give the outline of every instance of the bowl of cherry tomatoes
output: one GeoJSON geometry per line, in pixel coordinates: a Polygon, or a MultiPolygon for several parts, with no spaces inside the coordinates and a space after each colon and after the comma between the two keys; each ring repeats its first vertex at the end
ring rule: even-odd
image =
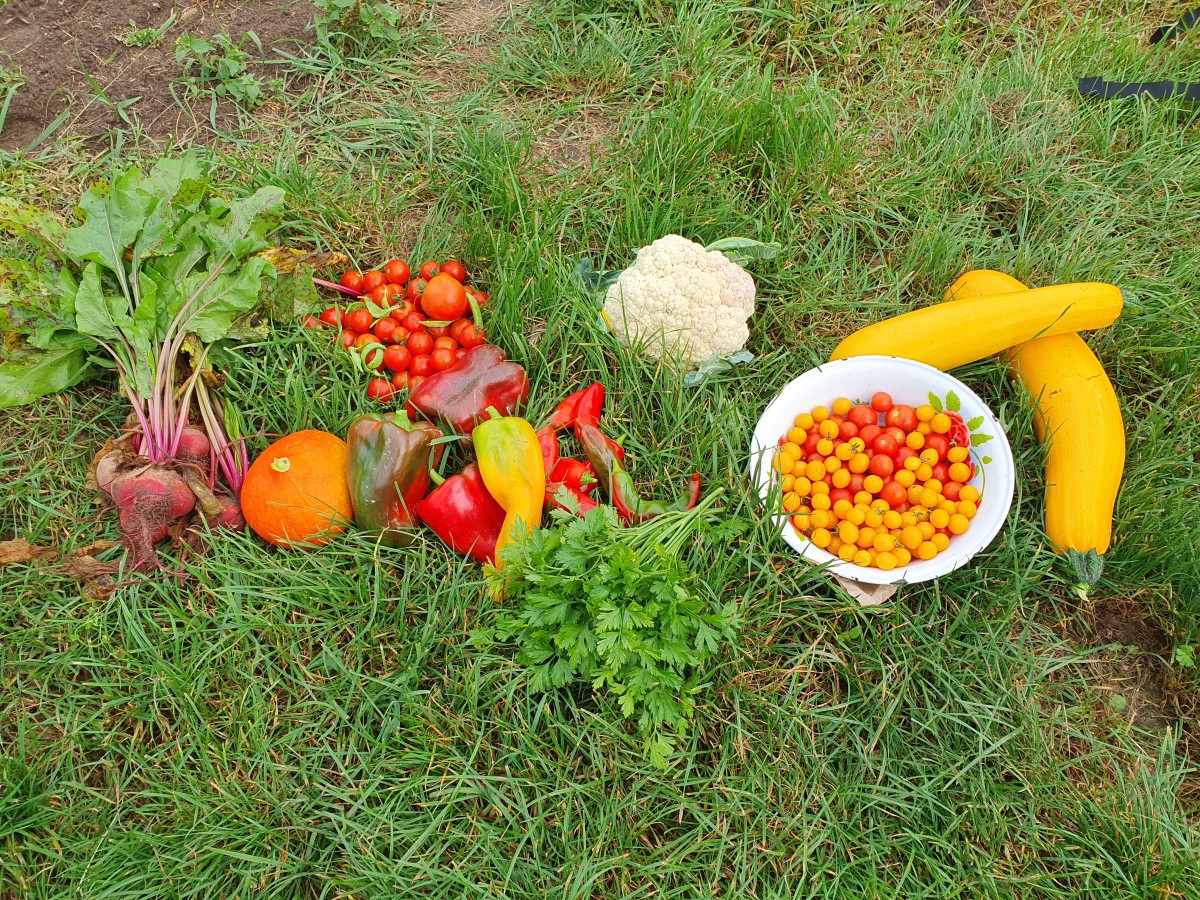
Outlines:
{"type": "Polygon", "coordinates": [[[947,373],[918,362],[897,357],[865,356],[832,361],[809,370],[788,383],[765,409],[755,429],[750,448],[750,477],[766,509],[778,524],[784,541],[798,554],[838,575],[868,584],[916,583],[931,580],[961,567],[992,542],[1006,521],[1015,488],[1015,466],[1001,422],[974,391],[947,373]]]}

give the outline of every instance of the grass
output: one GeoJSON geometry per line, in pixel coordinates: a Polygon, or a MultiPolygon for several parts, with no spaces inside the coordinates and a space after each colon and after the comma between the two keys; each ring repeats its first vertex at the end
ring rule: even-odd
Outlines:
{"type": "MultiPolygon", "coordinates": [[[[711,673],[693,735],[670,772],[651,770],[612,705],[581,692],[528,696],[510,654],[467,643],[489,608],[479,570],[429,539],[395,552],[353,536],[314,553],[277,553],[249,536],[222,538],[188,562],[188,581],[133,579],[108,595],[87,593],[48,563],[0,568],[0,895],[15,897],[1020,897],[1200,897],[1195,721],[1150,730],[1106,700],[1105,659],[1139,654],[1084,646],[1096,607],[1080,607],[1041,530],[1042,462],[1026,408],[995,361],[957,371],[1001,416],[1018,461],[1018,495],[1005,530],[972,566],[863,611],[790,555],[755,512],[742,476],[752,424],[787,377],[823,359],[847,330],[933,300],[961,270],[997,267],[1031,284],[1108,279],[1125,290],[1129,308],[1113,328],[1088,336],[1121,394],[1130,446],[1113,547],[1094,603],[1134,598],[1178,645],[1200,645],[1196,353],[1200,160],[1195,109],[1183,102],[1091,103],[1073,94],[1075,77],[1200,79],[1195,41],[1149,50],[1140,38],[1170,17],[1142,3],[997,5],[877,3],[555,2],[481,18],[431,4],[414,10],[404,42],[353,50],[319,45],[288,64],[307,87],[212,144],[221,179],[233,190],[277,183],[290,193],[289,240],[349,252],[362,263],[460,253],[492,293],[490,335],[530,371],[534,416],[575,386],[598,377],[609,387],[609,424],[625,438],[636,477],[664,492],[693,470],[728,491],[727,514],[748,524],[740,538],[692,548],[693,565],[746,615],[742,638],[711,673]],[[750,340],[756,361],[694,390],[640,355],[614,347],[569,275],[581,254],[614,269],[636,248],[671,230],[706,241],[734,233],[782,243],[781,255],[753,268],[762,298],[750,340]]],[[[87,460],[125,415],[103,381],[3,418],[1,533],[70,549],[117,532],[81,485],[87,460]]],[[[309,426],[342,432],[364,403],[348,369],[314,336],[282,322],[269,342],[245,348],[227,368],[227,391],[263,436],[309,426]]],[[[113,158],[69,145],[0,161],[0,191],[63,208],[113,158]]],[[[1186,697],[1196,673],[1176,664],[1162,685],[1186,697]]]]}

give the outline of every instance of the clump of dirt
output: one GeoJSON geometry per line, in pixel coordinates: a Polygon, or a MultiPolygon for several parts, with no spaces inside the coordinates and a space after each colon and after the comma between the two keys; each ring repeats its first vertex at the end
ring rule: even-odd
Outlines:
{"type": "Polygon", "coordinates": [[[1124,718],[1137,727],[1151,731],[1169,729],[1182,725],[1182,748],[1192,760],[1200,762],[1200,729],[1197,718],[1200,713],[1200,697],[1183,685],[1169,663],[1173,644],[1146,603],[1138,598],[1114,598],[1097,602],[1088,612],[1082,627],[1070,636],[1085,647],[1109,648],[1092,658],[1092,673],[1098,685],[1109,695],[1111,713],[1124,718]]]}
{"type": "MultiPolygon", "coordinates": [[[[186,97],[177,80],[185,73],[172,52],[176,41],[184,32],[205,40],[224,30],[235,44],[252,31],[262,44],[262,52],[251,39],[241,46],[254,57],[248,72],[264,84],[280,75],[278,68],[263,64],[281,50],[297,48],[314,13],[310,3],[285,0],[226,2],[219,0],[131,0],[120,3],[81,3],[70,0],[12,0],[0,6],[0,69],[19,73],[24,82],[17,88],[0,131],[0,148],[11,150],[26,148],[64,115],[54,137],[102,135],[117,127],[128,127],[121,112],[150,139],[195,139],[210,122],[210,97],[186,97]]],[[[218,124],[226,128],[235,121],[234,109],[223,103],[218,110],[218,124]]],[[[3,75],[0,71],[0,104],[4,98],[3,75]]]]}

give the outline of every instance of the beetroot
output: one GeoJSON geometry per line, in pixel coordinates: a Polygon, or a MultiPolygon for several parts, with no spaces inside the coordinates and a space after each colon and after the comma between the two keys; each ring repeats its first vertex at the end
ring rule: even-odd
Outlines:
{"type": "Polygon", "coordinates": [[[240,531],[244,529],[246,524],[237,498],[226,494],[217,494],[216,498],[223,508],[220,514],[207,520],[213,529],[227,529],[235,531],[240,531]]]}
{"type": "Polygon", "coordinates": [[[177,461],[196,465],[207,471],[209,465],[211,449],[211,443],[205,431],[200,427],[193,425],[188,425],[181,430],[179,437],[179,443],[174,457],[177,461]]]}
{"type": "Polygon", "coordinates": [[[182,478],[171,470],[155,466],[148,466],[119,473],[111,482],[111,495],[120,512],[121,527],[135,570],[157,563],[154,544],[165,537],[173,523],[193,510],[196,504],[196,496],[182,478]]]}

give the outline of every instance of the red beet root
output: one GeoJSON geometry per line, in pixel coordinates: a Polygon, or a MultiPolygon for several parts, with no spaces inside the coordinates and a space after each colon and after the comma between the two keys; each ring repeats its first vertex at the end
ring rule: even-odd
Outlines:
{"type": "Polygon", "coordinates": [[[240,532],[245,527],[246,523],[241,511],[237,498],[228,495],[218,494],[216,498],[223,508],[220,514],[208,520],[210,525],[215,529],[228,529],[240,532]]]}
{"type": "Polygon", "coordinates": [[[120,511],[121,528],[135,569],[158,563],[153,545],[166,536],[171,524],[192,511],[196,504],[196,496],[179,475],[170,470],[153,466],[138,470],[133,470],[117,475],[111,483],[111,495],[120,511]]]}
{"type": "Polygon", "coordinates": [[[178,461],[197,465],[207,470],[210,459],[211,444],[205,431],[200,427],[193,425],[188,425],[183,429],[175,456],[178,461]]]}

